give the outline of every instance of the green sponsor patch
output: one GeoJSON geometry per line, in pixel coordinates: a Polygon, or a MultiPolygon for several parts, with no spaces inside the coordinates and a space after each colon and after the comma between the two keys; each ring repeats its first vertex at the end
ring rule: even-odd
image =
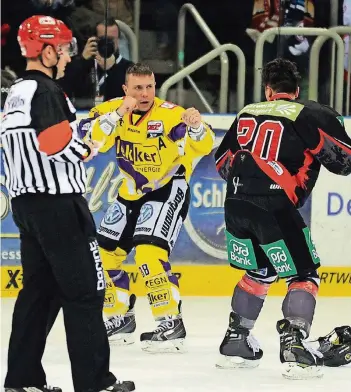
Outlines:
{"type": "Polygon", "coordinates": [[[228,259],[231,264],[236,267],[247,270],[257,270],[258,268],[255,254],[252,242],[250,239],[241,239],[237,238],[227,231],[225,231],[228,256],[228,259]]]}
{"type": "Polygon", "coordinates": [[[271,263],[275,269],[279,277],[285,278],[297,274],[297,271],[291,255],[286,245],[284,240],[280,240],[266,245],[260,245],[269,259],[271,263]]]}
{"type": "Polygon", "coordinates": [[[307,227],[303,229],[303,231],[308,248],[311,255],[311,257],[314,263],[316,264],[320,263],[320,259],[316,250],[315,245],[312,239],[310,229],[307,227]]]}

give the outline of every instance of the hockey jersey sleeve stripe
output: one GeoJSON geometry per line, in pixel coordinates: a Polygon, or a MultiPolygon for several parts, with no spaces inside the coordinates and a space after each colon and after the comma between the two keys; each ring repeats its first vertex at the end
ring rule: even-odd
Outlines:
{"type": "Polygon", "coordinates": [[[169,138],[174,142],[183,138],[185,138],[184,137],[186,133],[186,124],[184,123],[179,123],[179,124],[173,127],[170,131],[168,135],[169,138]]]}
{"type": "Polygon", "coordinates": [[[310,150],[313,155],[330,171],[336,174],[341,175],[347,175],[351,174],[351,145],[349,145],[345,142],[337,139],[329,135],[321,129],[318,129],[320,134],[320,141],[318,145],[314,150],[310,150]]]}
{"type": "Polygon", "coordinates": [[[216,168],[221,177],[225,180],[227,180],[229,173],[231,165],[235,155],[229,150],[227,150],[222,156],[217,159],[216,164],[216,168]]]}
{"type": "Polygon", "coordinates": [[[314,158],[310,151],[308,149],[304,151],[305,160],[304,158],[303,166],[299,168],[298,172],[295,176],[297,184],[301,187],[301,188],[306,189],[306,183],[309,179],[308,172],[310,169],[310,165],[314,162],[314,158]]]}
{"type": "Polygon", "coordinates": [[[49,156],[57,154],[61,151],[68,145],[72,138],[72,130],[67,119],[58,124],[56,124],[42,131],[38,136],[39,146],[39,151],[43,152],[49,156]]]}
{"type": "Polygon", "coordinates": [[[347,146],[345,142],[345,144],[328,135],[327,133],[322,130],[323,129],[318,128],[320,135],[320,141],[316,148],[312,150],[310,150],[313,155],[315,155],[319,153],[323,147],[325,142],[325,138],[327,139],[342,149],[342,150],[351,155],[351,146],[347,146]]]}

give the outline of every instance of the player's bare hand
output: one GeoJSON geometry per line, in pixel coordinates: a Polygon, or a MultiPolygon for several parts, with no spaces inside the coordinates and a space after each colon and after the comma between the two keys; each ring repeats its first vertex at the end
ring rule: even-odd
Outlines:
{"type": "Polygon", "coordinates": [[[124,116],[124,114],[129,113],[131,113],[137,106],[137,100],[134,98],[130,96],[126,96],[123,101],[122,105],[117,109],[117,114],[121,116],[124,116]]]}
{"type": "Polygon", "coordinates": [[[182,121],[188,126],[195,129],[199,128],[202,122],[201,114],[200,113],[197,109],[193,108],[188,108],[182,115],[182,121]]]}
{"type": "Polygon", "coordinates": [[[90,149],[91,151],[89,155],[82,161],[87,162],[88,162],[94,158],[98,153],[99,150],[103,143],[102,142],[94,141],[90,141],[86,140],[85,143],[90,149]]]}

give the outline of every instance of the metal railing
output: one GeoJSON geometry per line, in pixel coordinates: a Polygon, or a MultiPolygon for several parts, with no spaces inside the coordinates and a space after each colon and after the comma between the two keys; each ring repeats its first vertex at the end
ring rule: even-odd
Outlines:
{"type": "Polygon", "coordinates": [[[140,30],[140,25],[141,7],[141,0],[134,0],[133,21],[133,25],[134,31],[137,41],[138,45],[139,44],[140,30]]]}
{"type": "Polygon", "coordinates": [[[131,55],[131,59],[134,63],[138,62],[139,55],[138,42],[138,41],[135,34],[131,28],[124,22],[120,20],[116,19],[116,23],[117,22],[120,29],[126,36],[128,40],[130,48],[131,55]]]}
{"type": "MultiPolygon", "coordinates": [[[[178,36],[177,40],[178,50],[178,54],[177,71],[184,69],[185,32],[186,23],[186,15],[188,11],[191,14],[199,27],[213,47],[216,48],[220,47],[220,43],[217,39],[195,7],[191,3],[186,3],[180,9],[178,17],[178,36]]],[[[219,108],[219,112],[227,112],[228,90],[228,86],[229,62],[228,57],[224,51],[221,51],[220,61],[221,65],[219,108]]],[[[177,88],[177,101],[182,107],[184,104],[184,86],[183,82],[184,78],[187,78],[206,107],[213,114],[213,110],[191,77],[187,74],[179,81],[177,88]]]]}
{"type": "MultiPolygon", "coordinates": [[[[201,57],[189,65],[179,71],[164,82],[161,87],[159,91],[159,96],[162,100],[167,98],[167,93],[171,86],[172,86],[185,78],[186,76],[195,71],[224,52],[229,51],[233,52],[237,56],[238,60],[237,94],[238,104],[238,110],[244,107],[245,99],[245,82],[246,62],[244,54],[241,49],[237,46],[233,44],[225,44],[214,49],[201,57]]],[[[228,74],[225,82],[228,83],[228,74]]]]}
{"type": "MultiPolygon", "coordinates": [[[[347,76],[348,74],[346,89],[346,102],[345,115],[350,115],[351,74],[351,26],[338,26],[328,29],[338,34],[349,34],[350,36],[349,42],[347,76]]],[[[335,41],[332,42],[331,66],[330,89],[330,106],[334,107],[335,89],[335,41]]],[[[312,50],[314,55],[318,60],[320,51],[322,46],[329,38],[328,36],[319,36],[315,41],[312,47],[311,52],[312,57],[312,50]]],[[[318,101],[318,66],[313,71],[313,75],[315,88],[310,91],[309,98],[318,101]]]]}
{"type": "Polygon", "coordinates": [[[339,1],[337,0],[330,0],[330,25],[331,27],[339,25],[338,24],[338,11],[339,1]]]}
{"type": "MultiPolygon", "coordinates": [[[[334,31],[321,28],[286,27],[275,27],[264,31],[257,40],[255,49],[254,84],[254,101],[257,102],[261,101],[261,97],[262,85],[261,87],[262,78],[261,71],[263,63],[263,51],[265,40],[272,35],[293,35],[316,36],[326,36],[335,40],[338,47],[337,58],[336,90],[335,109],[340,112],[342,111],[343,91],[344,55],[344,43],[340,36],[334,31]]],[[[311,49],[310,62],[309,89],[309,95],[318,85],[318,78],[316,83],[315,73],[318,68],[318,62],[319,60],[315,53],[311,49]]]]}

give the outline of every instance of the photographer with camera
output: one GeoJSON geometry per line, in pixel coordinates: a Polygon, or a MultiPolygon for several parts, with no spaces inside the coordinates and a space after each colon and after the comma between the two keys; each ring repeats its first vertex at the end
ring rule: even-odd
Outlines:
{"type": "Polygon", "coordinates": [[[67,67],[65,76],[60,82],[61,86],[74,103],[76,108],[81,109],[89,109],[99,103],[117,97],[125,95],[122,88],[127,68],[134,63],[122,57],[119,51],[119,43],[120,31],[117,23],[112,17],[97,23],[96,27],[95,36],[88,38],[81,55],[76,57],[67,67]]]}

